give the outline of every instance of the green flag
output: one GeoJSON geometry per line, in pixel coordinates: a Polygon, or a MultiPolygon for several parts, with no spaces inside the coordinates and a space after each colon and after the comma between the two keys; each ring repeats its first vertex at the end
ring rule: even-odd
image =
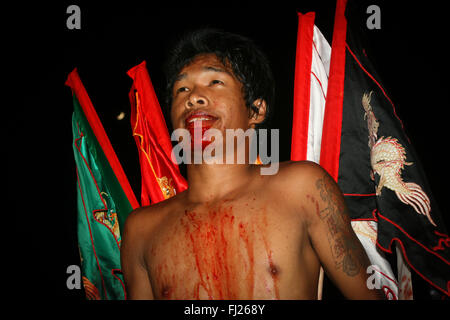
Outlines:
{"type": "Polygon", "coordinates": [[[72,119],[73,143],[73,148],[77,174],[77,182],[78,242],[81,259],[81,266],[85,291],[87,299],[126,299],[126,295],[120,263],[121,230],[128,214],[135,208],[139,206],[97,115],[81,82],[75,69],[69,76],[66,84],[72,88],[74,111],[72,119]]]}

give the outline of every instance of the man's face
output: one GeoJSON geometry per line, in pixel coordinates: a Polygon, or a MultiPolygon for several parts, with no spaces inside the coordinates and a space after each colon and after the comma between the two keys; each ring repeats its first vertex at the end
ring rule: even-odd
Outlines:
{"type": "Polygon", "coordinates": [[[244,130],[248,129],[251,125],[252,121],[249,117],[249,113],[244,101],[241,82],[235,77],[230,68],[225,67],[214,54],[204,54],[197,57],[188,65],[183,68],[179,74],[173,86],[173,96],[171,114],[171,118],[174,129],[182,128],[187,129],[193,133],[194,124],[198,121],[201,121],[201,127],[203,132],[210,128],[219,129],[225,137],[225,129],[236,129],[240,128],[244,130]]]}

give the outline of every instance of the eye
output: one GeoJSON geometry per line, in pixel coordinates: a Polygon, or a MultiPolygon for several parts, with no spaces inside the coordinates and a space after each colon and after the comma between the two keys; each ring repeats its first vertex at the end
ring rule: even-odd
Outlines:
{"type": "Polygon", "coordinates": [[[187,87],[182,87],[178,88],[175,92],[177,94],[183,92],[185,92],[189,90],[187,87]]]}
{"type": "Polygon", "coordinates": [[[216,80],[212,80],[210,84],[213,85],[220,84],[224,84],[224,82],[220,80],[214,79],[216,80]]]}

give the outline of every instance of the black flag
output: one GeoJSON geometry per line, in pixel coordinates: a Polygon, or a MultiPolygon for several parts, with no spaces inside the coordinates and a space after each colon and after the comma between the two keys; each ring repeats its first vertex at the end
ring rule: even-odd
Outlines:
{"type": "Polygon", "coordinates": [[[337,0],[335,27],[333,35],[331,65],[324,119],[320,163],[337,181],[343,192],[353,220],[375,221],[377,225],[376,245],[380,250],[391,253],[396,245],[410,269],[436,289],[448,296],[450,292],[450,257],[448,245],[450,240],[442,216],[429,188],[426,176],[420,164],[410,141],[406,135],[401,121],[396,113],[394,104],[373,68],[355,32],[360,26],[354,25],[352,19],[358,15],[352,11],[356,6],[353,1],[337,0]]]}

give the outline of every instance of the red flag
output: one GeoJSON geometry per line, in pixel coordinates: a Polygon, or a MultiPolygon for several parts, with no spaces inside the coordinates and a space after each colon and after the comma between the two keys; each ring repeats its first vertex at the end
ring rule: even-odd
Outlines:
{"type": "Polygon", "coordinates": [[[142,63],[130,69],[127,73],[133,80],[133,84],[129,95],[131,106],[131,121],[132,131],[138,148],[142,179],[141,205],[144,206],[159,202],[187,189],[187,182],[179,171],[178,165],[171,161],[171,157],[172,147],[167,127],[156,95],[146,67],[146,63],[144,60],[142,63]]]}
{"type": "MultiPolygon", "coordinates": [[[[320,157],[323,116],[325,107],[329,68],[329,62],[331,51],[330,46],[320,31],[314,24],[315,16],[315,12],[311,12],[304,14],[298,13],[298,26],[295,69],[294,92],[293,119],[291,150],[291,161],[309,160],[319,163],[320,157]]],[[[322,299],[322,290],[324,273],[321,267],[318,285],[318,299],[322,299]]]]}
{"type": "Polygon", "coordinates": [[[298,13],[298,27],[295,70],[294,93],[293,121],[291,151],[291,160],[295,161],[304,160],[308,160],[319,163],[321,146],[322,131],[322,127],[326,97],[331,49],[330,46],[320,31],[314,24],[315,16],[315,12],[311,12],[304,14],[298,13]]]}
{"type": "Polygon", "coordinates": [[[311,76],[312,44],[314,21],[315,13],[311,12],[303,15],[299,13],[298,16],[299,22],[298,27],[295,70],[294,93],[293,121],[291,151],[291,160],[297,161],[300,160],[306,160],[308,131],[308,123],[310,107],[310,82],[311,76]]]}
{"type": "Polygon", "coordinates": [[[326,112],[324,118],[322,140],[322,148],[320,164],[337,182],[338,179],[339,162],[340,150],[341,126],[342,120],[342,110],[344,91],[345,65],[345,50],[347,25],[345,19],[343,19],[347,0],[343,1],[337,1],[336,12],[336,16],[332,42],[332,55],[331,55],[329,84],[327,92],[326,112]]]}

